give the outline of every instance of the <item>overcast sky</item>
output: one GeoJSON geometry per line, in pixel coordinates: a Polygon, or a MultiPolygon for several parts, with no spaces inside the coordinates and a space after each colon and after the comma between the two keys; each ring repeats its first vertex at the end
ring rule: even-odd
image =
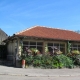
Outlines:
{"type": "Polygon", "coordinates": [[[72,30],[80,30],[80,0],[0,0],[0,28],[4,31],[9,35],[13,35],[15,33],[19,31],[24,30],[27,28],[29,28],[33,26],[36,26],[37,25],[50,27],[63,29],[72,30]]]}

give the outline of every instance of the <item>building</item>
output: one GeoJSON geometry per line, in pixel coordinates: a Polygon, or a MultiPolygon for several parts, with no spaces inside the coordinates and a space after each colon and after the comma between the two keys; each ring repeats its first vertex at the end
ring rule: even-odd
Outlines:
{"type": "Polygon", "coordinates": [[[27,29],[17,33],[10,37],[6,40],[8,51],[8,58],[12,60],[13,60],[13,64],[15,64],[15,63],[18,58],[18,56],[16,58],[16,55],[20,55],[22,54],[22,49],[24,49],[26,47],[31,48],[35,48],[39,50],[41,54],[44,54],[45,52],[45,46],[47,45],[49,52],[51,48],[51,47],[56,46],[63,54],[67,54],[69,52],[68,49],[69,44],[71,44],[70,47],[71,50],[79,50],[80,52],[80,34],[77,33],[73,31],[59,29],[51,28],[40,26],[34,26],[34,27],[27,29]]]}
{"type": "Polygon", "coordinates": [[[3,41],[8,38],[8,36],[4,31],[0,29],[0,59],[5,59],[7,54],[6,52],[7,52],[5,43],[3,41]]]}

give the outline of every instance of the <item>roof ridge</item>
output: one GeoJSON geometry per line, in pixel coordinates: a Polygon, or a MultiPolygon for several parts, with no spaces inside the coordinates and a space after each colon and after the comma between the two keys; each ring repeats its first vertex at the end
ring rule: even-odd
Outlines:
{"type": "Polygon", "coordinates": [[[31,37],[35,37],[47,39],[51,39],[64,40],[76,41],[80,41],[80,34],[79,34],[74,31],[63,29],[51,27],[43,26],[36,25],[36,26],[31,27],[21,31],[15,34],[16,35],[27,36],[31,37]]]}
{"type": "Polygon", "coordinates": [[[15,33],[15,35],[22,33],[33,28],[37,27],[39,25],[35,26],[34,26],[21,31],[15,33]]]}
{"type": "Polygon", "coordinates": [[[14,34],[16,35],[24,32],[28,30],[32,29],[36,27],[41,27],[45,28],[54,29],[66,31],[70,31],[76,33],[75,31],[71,30],[63,29],[59,28],[55,28],[46,26],[42,26],[36,25],[37,26],[33,26],[24,30],[20,31],[14,34]]]}
{"type": "Polygon", "coordinates": [[[41,27],[52,29],[56,29],[61,30],[70,31],[74,32],[76,31],[65,29],[60,28],[56,28],[45,26],[38,26],[41,27]]]}

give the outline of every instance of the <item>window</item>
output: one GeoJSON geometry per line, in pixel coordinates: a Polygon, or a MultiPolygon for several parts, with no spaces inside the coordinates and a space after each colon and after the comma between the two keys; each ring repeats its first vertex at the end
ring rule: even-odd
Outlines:
{"type": "Polygon", "coordinates": [[[49,52],[52,52],[52,47],[54,47],[58,48],[61,52],[65,53],[65,44],[63,43],[48,43],[48,48],[49,52]]]}
{"type": "Polygon", "coordinates": [[[35,48],[39,50],[41,54],[43,50],[43,42],[38,42],[28,41],[24,41],[23,44],[23,48],[27,47],[30,48],[35,48]]]}
{"type": "Polygon", "coordinates": [[[54,46],[59,47],[59,43],[54,43],[54,46]]]}
{"type": "Polygon", "coordinates": [[[49,47],[53,46],[53,43],[48,43],[48,47],[49,47]]]}
{"type": "Polygon", "coordinates": [[[25,41],[22,43],[28,45],[28,43],[29,42],[25,41]]]}
{"type": "Polygon", "coordinates": [[[42,46],[44,44],[41,42],[37,42],[38,47],[39,46],[42,46]]]}
{"type": "Polygon", "coordinates": [[[65,44],[60,44],[60,51],[64,53],[62,54],[65,54],[65,44]]]}
{"type": "Polygon", "coordinates": [[[36,42],[30,42],[30,45],[34,45],[32,46],[36,45],[36,42]]]}
{"type": "Polygon", "coordinates": [[[80,52],[80,44],[72,44],[71,46],[71,50],[79,50],[80,52]]]}

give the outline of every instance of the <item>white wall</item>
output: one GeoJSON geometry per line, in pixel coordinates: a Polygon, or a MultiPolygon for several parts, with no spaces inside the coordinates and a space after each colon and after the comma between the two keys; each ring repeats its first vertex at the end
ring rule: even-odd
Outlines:
{"type": "Polygon", "coordinates": [[[14,56],[15,58],[17,51],[16,53],[17,43],[16,41],[11,41],[13,42],[9,42],[7,46],[8,54],[8,59],[14,60],[13,59],[14,56]]]}

